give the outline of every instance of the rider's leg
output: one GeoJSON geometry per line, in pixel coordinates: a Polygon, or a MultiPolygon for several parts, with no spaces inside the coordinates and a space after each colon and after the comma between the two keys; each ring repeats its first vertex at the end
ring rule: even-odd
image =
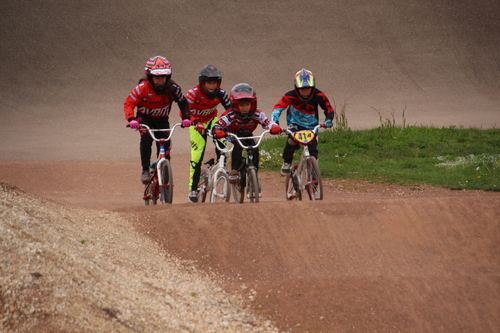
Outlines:
{"type": "Polygon", "coordinates": [[[293,155],[296,150],[299,149],[300,146],[294,142],[291,138],[288,138],[288,139],[284,148],[282,156],[285,163],[291,164],[293,160],[293,155]]]}
{"type": "Polygon", "coordinates": [[[234,170],[238,170],[240,167],[242,163],[242,153],[243,149],[239,144],[235,144],[232,151],[231,158],[231,169],[234,170]]]}
{"type": "Polygon", "coordinates": [[[201,172],[201,166],[206,146],[206,135],[207,134],[203,135],[197,131],[194,126],[189,127],[190,135],[191,150],[190,171],[190,176],[188,186],[188,191],[196,191],[198,184],[201,172]]]}

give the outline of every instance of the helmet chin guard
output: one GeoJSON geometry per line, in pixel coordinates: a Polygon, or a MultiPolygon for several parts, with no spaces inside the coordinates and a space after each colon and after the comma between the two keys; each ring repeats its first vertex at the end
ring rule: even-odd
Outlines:
{"type": "Polygon", "coordinates": [[[161,95],[167,90],[167,87],[172,75],[172,70],[170,62],[166,58],[162,56],[156,56],[150,58],[146,63],[144,71],[146,75],[148,81],[153,88],[156,94],[161,95]],[[166,81],[164,85],[160,86],[156,85],[153,80],[152,76],[166,76],[166,81]]]}
{"type": "Polygon", "coordinates": [[[209,65],[204,66],[200,72],[199,77],[199,85],[203,92],[209,99],[213,99],[219,94],[222,77],[221,71],[214,66],[209,64],[209,65]],[[204,82],[217,82],[217,88],[213,91],[208,91],[204,86],[204,82]]]}
{"type": "Polygon", "coordinates": [[[295,78],[294,85],[297,95],[301,98],[303,102],[308,102],[314,93],[315,89],[315,79],[312,72],[304,68],[303,68],[295,74],[295,78]],[[303,98],[299,91],[299,89],[303,89],[304,88],[311,88],[311,91],[309,95],[305,98],[303,98]]]}
{"type": "Polygon", "coordinates": [[[255,90],[247,83],[240,83],[235,85],[232,89],[230,94],[230,98],[232,103],[232,107],[234,111],[242,121],[246,123],[250,121],[257,108],[257,98],[255,90]],[[242,103],[250,103],[251,105],[250,111],[244,114],[240,111],[239,104],[242,103]]]}

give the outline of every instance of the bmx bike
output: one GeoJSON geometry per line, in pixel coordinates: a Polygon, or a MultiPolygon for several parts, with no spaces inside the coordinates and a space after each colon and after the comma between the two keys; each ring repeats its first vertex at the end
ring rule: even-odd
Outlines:
{"type": "Polygon", "coordinates": [[[325,124],[318,124],[312,131],[311,129],[301,130],[293,132],[287,129],[286,131],[295,142],[303,147],[302,154],[300,160],[292,165],[290,169],[291,173],[286,176],[286,200],[302,200],[302,191],[306,190],[310,200],[323,200],[323,191],[321,174],[318,163],[315,157],[311,156],[309,150],[308,145],[316,140],[317,132],[320,127],[324,128],[325,124]]]}
{"type": "MultiPolygon", "coordinates": [[[[213,157],[203,164],[208,165],[208,167],[201,170],[200,178],[197,189],[198,191],[198,202],[205,202],[208,194],[210,193],[209,200],[211,202],[229,202],[231,195],[231,187],[230,187],[228,171],[225,166],[226,160],[226,155],[232,151],[233,147],[229,148],[226,141],[219,140],[214,138],[214,142],[216,147],[221,153],[218,161],[216,163],[213,157]]],[[[208,135],[213,138],[212,131],[207,130],[208,135]]]]}
{"type": "Polygon", "coordinates": [[[176,127],[181,125],[181,123],[177,123],[171,129],[152,129],[148,126],[144,124],[140,124],[139,130],[145,132],[149,133],[153,140],[159,143],[160,150],[158,160],[153,162],[149,167],[150,175],[149,180],[145,181],[145,187],[143,195],[143,199],[146,205],[152,204],[156,205],[159,199],[162,204],[171,204],[173,200],[173,177],[171,164],[169,158],[171,146],[166,151],[165,146],[165,142],[170,141],[176,127]],[[167,138],[157,138],[155,135],[156,132],[163,132],[168,133],[167,138]]]}
{"type": "Polygon", "coordinates": [[[258,203],[261,196],[260,191],[260,186],[257,173],[257,160],[256,162],[253,153],[253,149],[259,147],[260,144],[265,134],[270,132],[268,129],[257,136],[240,137],[232,133],[227,133],[228,140],[235,141],[247,152],[245,157],[244,155],[242,159],[242,165],[236,170],[240,173],[239,178],[231,182],[233,190],[235,202],[238,203],[243,203],[245,198],[245,193],[251,204],[252,203],[258,203]],[[253,145],[247,141],[258,139],[253,145]]]}

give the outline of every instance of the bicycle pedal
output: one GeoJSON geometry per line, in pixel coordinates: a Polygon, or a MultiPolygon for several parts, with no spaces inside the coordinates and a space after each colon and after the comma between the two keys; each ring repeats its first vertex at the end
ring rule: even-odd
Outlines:
{"type": "Polygon", "coordinates": [[[232,184],[238,184],[240,180],[240,175],[238,174],[231,174],[227,177],[229,178],[229,182],[232,184]]]}

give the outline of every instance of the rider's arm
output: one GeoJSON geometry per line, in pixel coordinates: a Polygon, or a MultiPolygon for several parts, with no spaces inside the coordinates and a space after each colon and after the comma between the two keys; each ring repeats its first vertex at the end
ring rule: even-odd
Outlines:
{"type": "Polygon", "coordinates": [[[125,119],[130,122],[131,120],[135,120],[135,117],[134,110],[141,100],[142,96],[142,94],[145,90],[145,87],[143,82],[142,82],[133,89],[127,97],[124,103],[124,111],[125,119]]]}
{"type": "Polygon", "coordinates": [[[329,120],[333,121],[335,112],[334,113],[334,109],[329,101],[328,97],[321,91],[317,89],[316,90],[315,94],[320,97],[319,104],[322,109],[323,109],[325,117],[325,119],[329,119],[329,120]]]}
{"type": "Polygon", "coordinates": [[[258,121],[264,129],[270,129],[273,125],[277,125],[276,122],[271,119],[268,118],[262,110],[258,109],[256,113],[258,121]]]}
{"type": "Polygon", "coordinates": [[[177,85],[174,85],[175,89],[175,92],[174,99],[178,105],[180,110],[182,120],[191,118],[188,101],[187,100],[183,94],[181,90],[181,87],[177,85]]]}
{"type": "Polygon", "coordinates": [[[232,105],[230,98],[226,91],[222,89],[219,90],[219,95],[218,97],[221,104],[224,108],[226,110],[228,110],[232,105]]]}
{"type": "Polygon", "coordinates": [[[286,95],[290,93],[289,91],[288,93],[282,96],[280,100],[276,103],[271,114],[271,116],[272,120],[278,124],[279,124],[279,119],[282,112],[289,107],[290,103],[290,99],[286,97],[288,96],[286,95]]]}

